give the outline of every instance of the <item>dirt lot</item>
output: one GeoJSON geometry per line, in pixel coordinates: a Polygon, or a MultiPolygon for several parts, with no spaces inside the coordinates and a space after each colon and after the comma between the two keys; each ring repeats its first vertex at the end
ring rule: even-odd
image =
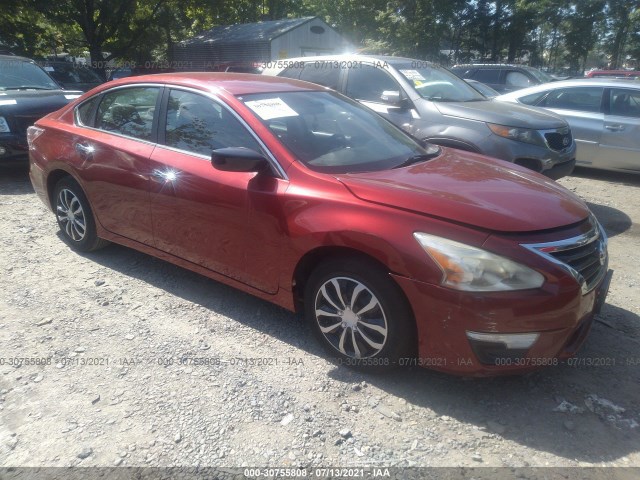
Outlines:
{"type": "Polygon", "coordinates": [[[425,466],[640,466],[640,177],[583,172],[560,182],[586,200],[609,234],[611,265],[615,272],[608,301],[577,361],[517,378],[463,379],[419,369],[380,376],[366,375],[329,363],[297,316],[210,280],[124,247],[112,246],[84,257],[73,252],[59,239],[53,215],[36,199],[25,171],[1,171],[0,176],[0,462],[0,466],[288,466],[307,465],[340,466],[374,465],[425,466]],[[28,360],[20,366],[11,365],[15,358],[28,360]]]}

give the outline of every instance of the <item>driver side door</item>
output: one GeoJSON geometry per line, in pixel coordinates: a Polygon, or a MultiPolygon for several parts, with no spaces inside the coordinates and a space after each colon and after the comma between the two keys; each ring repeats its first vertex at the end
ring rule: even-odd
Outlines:
{"type": "Polygon", "coordinates": [[[244,147],[259,152],[264,151],[257,140],[225,104],[202,94],[176,88],[169,90],[163,104],[159,126],[159,142],[151,157],[151,213],[156,248],[167,253],[270,293],[277,292],[278,271],[277,262],[272,261],[279,255],[280,239],[278,232],[277,203],[278,195],[287,187],[281,179],[250,172],[229,172],[215,169],[211,162],[211,154],[214,149],[229,147],[244,147]]]}

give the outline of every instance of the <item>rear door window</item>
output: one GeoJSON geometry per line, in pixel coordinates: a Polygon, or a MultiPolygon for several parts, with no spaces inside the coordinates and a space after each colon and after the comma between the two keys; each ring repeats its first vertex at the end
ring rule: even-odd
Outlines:
{"type": "Polygon", "coordinates": [[[160,87],[132,87],[115,90],[104,94],[96,115],[96,128],[107,131],[143,140],[151,140],[152,136],[154,115],[160,87]]]}
{"type": "Polygon", "coordinates": [[[640,90],[613,88],[610,91],[610,114],[627,117],[640,118],[640,90]]]}

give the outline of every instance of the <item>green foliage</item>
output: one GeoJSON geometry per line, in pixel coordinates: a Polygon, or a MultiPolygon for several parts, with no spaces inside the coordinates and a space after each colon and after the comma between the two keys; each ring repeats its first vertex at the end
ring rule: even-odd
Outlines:
{"type": "Polygon", "coordinates": [[[102,60],[103,52],[109,52],[107,58],[142,61],[165,59],[173,44],[214,26],[311,15],[319,16],[345,36],[363,52],[402,55],[448,63],[472,61],[522,61],[555,69],[566,68],[577,73],[599,58],[615,67],[640,56],[640,9],[638,0],[372,0],[239,0],[65,0],[53,2],[49,0],[5,0],[6,7],[0,9],[0,46],[30,56],[43,55],[65,51],[75,54],[88,50],[94,60],[102,60]]]}

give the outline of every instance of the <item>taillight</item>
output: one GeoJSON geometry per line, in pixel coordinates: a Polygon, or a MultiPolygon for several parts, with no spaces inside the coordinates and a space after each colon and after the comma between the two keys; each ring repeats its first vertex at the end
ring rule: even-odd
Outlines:
{"type": "Polygon", "coordinates": [[[34,143],[37,138],[44,133],[44,129],[35,126],[31,126],[27,128],[27,142],[30,150],[34,148],[34,143]]]}

